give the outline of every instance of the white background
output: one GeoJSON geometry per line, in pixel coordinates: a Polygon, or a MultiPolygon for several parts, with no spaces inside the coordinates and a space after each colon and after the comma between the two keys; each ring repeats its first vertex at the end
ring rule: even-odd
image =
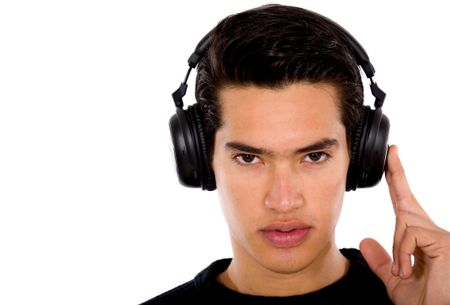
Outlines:
{"type": "MultiPolygon", "coordinates": [[[[182,188],[178,184],[171,158],[167,122],[175,110],[170,95],[179,85],[187,69],[186,61],[199,39],[226,15],[266,3],[262,1],[28,1],[1,1],[0,11],[0,304],[136,304],[190,279],[213,260],[231,255],[227,232],[215,193],[182,188]]],[[[388,94],[384,110],[391,121],[391,143],[397,143],[413,190],[433,219],[444,228],[450,229],[448,186],[450,168],[448,139],[449,123],[448,74],[450,70],[448,34],[450,23],[444,1],[298,1],[282,1],[315,10],[335,20],[348,29],[367,50],[377,71],[376,80],[388,94]]],[[[394,223],[394,217],[384,179],[377,188],[348,193],[337,233],[338,246],[356,248],[363,237],[373,236],[390,250],[394,223]]],[[[185,102],[193,103],[193,74],[185,102]]]]}

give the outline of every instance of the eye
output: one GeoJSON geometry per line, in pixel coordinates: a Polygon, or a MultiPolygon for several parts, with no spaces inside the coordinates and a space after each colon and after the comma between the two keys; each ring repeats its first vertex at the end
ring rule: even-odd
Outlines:
{"type": "Polygon", "coordinates": [[[259,162],[259,158],[257,156],[250,154],[240,154],[236,156],[235,157],[235,161],[236,159],[238,163],[245,165],[255,164],[259,162]]]}
{"type": "Polygon", "coordinates": [[[305,156],[305,160],[306,162],[315,163],[320,163],[327,160],[329,156],[327,153],[323,152],[314,152],[305,156]]]}

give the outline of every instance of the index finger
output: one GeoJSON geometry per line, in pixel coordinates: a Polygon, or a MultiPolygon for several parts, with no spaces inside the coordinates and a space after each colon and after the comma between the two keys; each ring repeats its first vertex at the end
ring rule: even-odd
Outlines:
{"type": "Polygon", "coordinates": [[[386,178],[389,188],[390,197],[391,197],[395,213],[397,214],[401,211],[411,212],[416,214],[427,215],[414,196],[409,186],[402,163],[401,163],[398,152],[398,147],[395,145],[390,145],[388,152],[387,161],[386,178]]]}

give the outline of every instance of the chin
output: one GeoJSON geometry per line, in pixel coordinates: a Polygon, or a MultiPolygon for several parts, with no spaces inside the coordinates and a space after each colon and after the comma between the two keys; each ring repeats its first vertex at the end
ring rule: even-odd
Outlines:
{"type": "Polygon", "coordinates": [[[299,272],[303,270],[309,266],[312,262],[312,255],[308,253],[304,253],[303,249],[295,248],[290,249],[272,249],[265,252],[265,256],[260,258],[260,264],[270,271],[281,274],[291,274],[299,272]]]}

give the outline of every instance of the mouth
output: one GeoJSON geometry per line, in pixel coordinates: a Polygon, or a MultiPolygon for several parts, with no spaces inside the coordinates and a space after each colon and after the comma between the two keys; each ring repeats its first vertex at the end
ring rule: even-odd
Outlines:
{"type": "Polygon", "coordinates": [[[265,240],[272,246],[278,248],[290,248],[298,246],[303,243],[309,234],[311,227],[297,222],[289,222],[285,223],[278,223],[272,224],[262,229],[261,232],[265,240]]]}

